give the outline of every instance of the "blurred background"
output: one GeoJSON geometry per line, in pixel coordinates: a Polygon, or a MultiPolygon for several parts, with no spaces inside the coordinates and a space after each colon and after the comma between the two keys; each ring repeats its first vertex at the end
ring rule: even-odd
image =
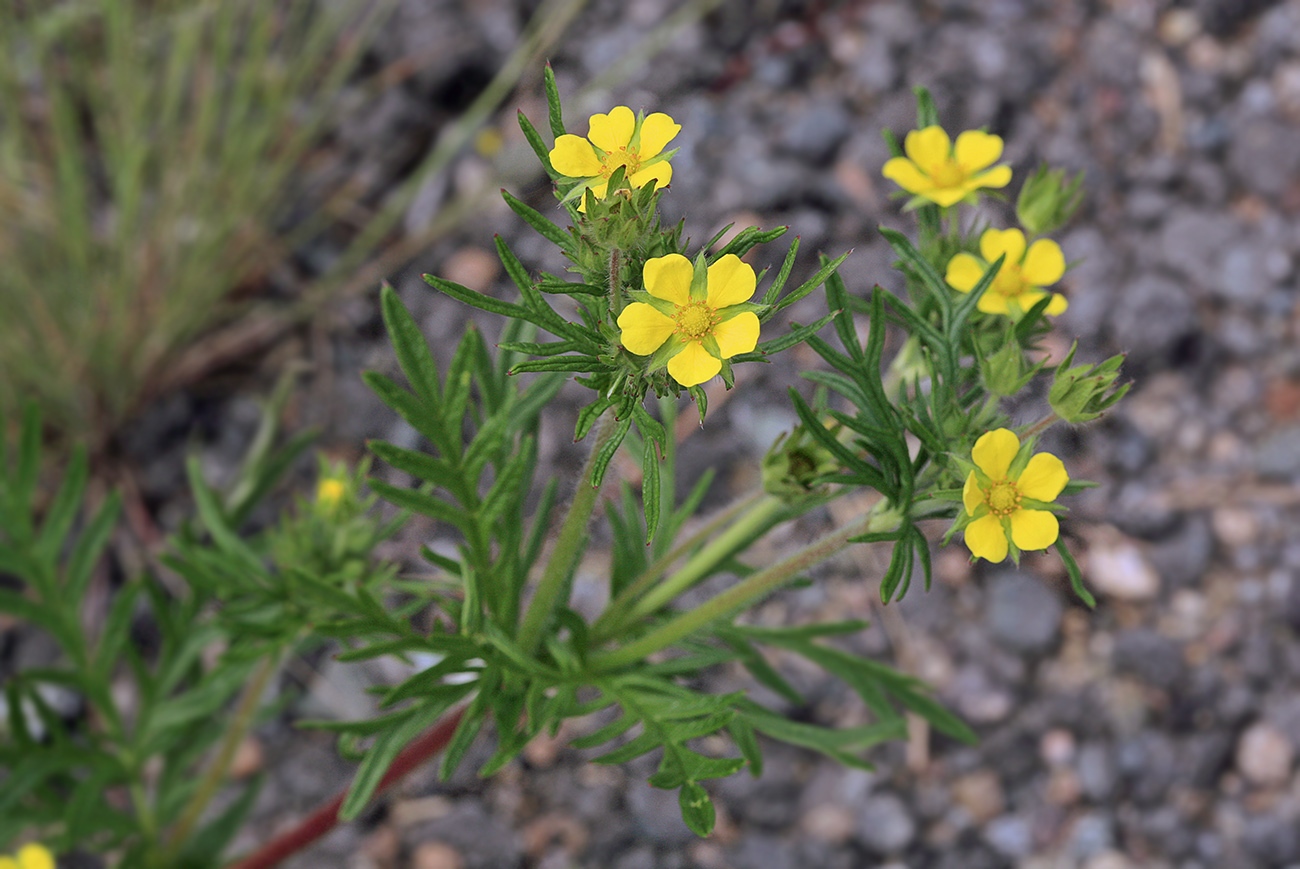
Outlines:
{"type": "MultiPolygon", "coordinates": [[[[503,205],[500,187],[555,215],[550,187],[517,128],[516,109],[543,125],[542,63],[554,65],[571,132],[585,133],[587,115],[620,104],[668,113],[683,126],[665,213],[699,243],[729,223],[786,226],[802,239],[798,273],[811,273],[818,253],[855,252],[841,271],[851,291],[902,286],[877,225],[912,228],[879,171],[888,154],[879,130],[912,128],[915,85],[929,87],[949,132],[982,126],[1003,137],[1017,186],[1040,161],[1085,174],[1086,205],[1058,238],[1074,267],[1062,283],[1070,304],[1047,348],[1061,354],[1076,335],[1085,361],[1126,350],[1131,397],[1098,425],[1053,433],[1044,445],[1100,487],[1075,498],[1065,530],[1101,603],[1091,613],[1074,600],[1055,555],[973,569],[959,544],[939,554],[935,586],[883,611],[878,604],[879,553],[864,547],[825,567],[812,586],[776,597],[755,618],[779,623],[826,611],[874,622],[855,643],[928,680],[983,736],[973,749],[924,734],[876,753],[876,772],[849,771],[775,745],[763,778],[715,782],[719,831],[701,842],[680,823],[675,795],[645,786],[646,769],[595,767],[561,741],[531,745],[522,762],[483,782],[467,767],[446,784],[420,771],[367,815],[289,865],[435,869],[948,868],[1300,867],[1300,340],[1296,263],[1300,239],[1300,3],[1293,0],[845,0],[459,0],[224,0],[9,0],[0,11],[0,414],[35,395],[57,443],[88,442],[102,482],[124,488],[133,541],[148,546],[190,511],[182,460],[196,451],[214,484],[234,475],[277,383],[290,389],[279,420],[290,432],[317,426],[331,455],[356,460],[369,436],[412,446],[417,438],[361,385],[360,368],[395,369],[378,314],[378,283],[390,278],[440,354],[472,319],[491,337],[500,325],[435,295],[418,277],[429,271],[491,294],[509,294],[490,237],[502,234],[530,269],[560,272],[565,263],[503,205]]],[[[330,739],[293,730],[293,717],[366,714],[365,684],[384,673],[302,662],[283,688],[303,698],[248,746],[247,765],[271,775],[245,846],[289,823],[348,780],[330,739]]],[[[754,483],[759,455],[795,419],[784,393],[814,357],[792,351],[773,365],[738,368],[736,391],[715,395],[706,425],[681,429],[687,461],[721,468],[717,501],[754,483]]],[[[800,717],[848,725],[863,713],[841,690],[782,660],[812,700],[800,717]]],[[[559,474],[575,465],[569,397],[546,422],[543,459],[559,474]]],[[[856,509],[846,502],[774,535],[777,549],[856,509]]],[[[392,556],[407,559],[445,530],[417,526],[392,556]]],[[[814,296],[789,311],[804,323],[825,312],[814,296]]],[[[983,217],[1009,227],[1008,205],[991,201],[983,217]]],[[[758,266],[784,254],[779,244],[753,258],[758,266]]]]}

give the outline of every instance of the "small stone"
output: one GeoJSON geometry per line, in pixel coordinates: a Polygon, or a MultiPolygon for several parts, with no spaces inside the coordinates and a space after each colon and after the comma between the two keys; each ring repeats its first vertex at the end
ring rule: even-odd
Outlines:
{"type": "Polygon", "coordinates": [[[858,839],[867,848],[878,854],[891,854],[906,848],[915,838],[917,827],[905,803],[894,794],[883,794],[870,797],[864,802],[858,814],[858,839]]]}
{"type": "Polygon", "coordinates": [[[952,783],[952,793],[954,801],[961,806],[976,824],[982,825],[1003,813],[1005,809],[1005,798],[999,777],[992,770],[982,769],[960,777],[952,783]]]}
{"type": "Polygon", "coordinates": [[[1285,480],[1300,476],[1300,425],[1292,424],[1275,430],[1264,437],[1253,451],[1253,461],[1255,469],[1262,476],[1285,480]]]}
{"type": "Polygon", "coordinates": [[[801,820],[801,827],[811,838],[838,845],[848,841],[854,832],[856,820],[853,813],[848,807],[837,804],[822,804],[811,809],[804,814],[801,820]]]}
{"type": "Polygon", "coordinates": [[[1258,538],[1258,524],[1254,511],[1245,507],[1221,507],[1213,512],[1211,518],[1215,535],[1226,547],[1234,549],[1253,543],[1258,538]]]}
{"type": "Polygon", "coordinates": [[[1109,747],[1100,743],[1088,743],[1080,751],[1076,766],[1083,794],[1093,802],[1104,803],[1113,796],[1117,782],[1117,772],[1109,747]]]}
{"type": "Polygon", "coordinates": [[[986,621],[994,637],[1010,649],[1025,653],[1041,653],[1049,650],[1058,638],[1063,608],[1058,596],[1037,579],[1019,571],[1001,573],[992,578],[986,613],[986,621]]]}
{"type": "Polygon", "coordinates": [[[1085,576],[1089,585],[1104,594],[1124,600],[1139,601],[1150,600],[1156,596],[1160,587],[1160,577],[1135,543],[1118,535],[1108,536],[1095,540],[1087,552],[1087,568],[1085,576]]]}
{"type": "Polygon", "coordinates": [[[1260,787],[1272,787],[1284,785],[1290,777],[1294,753],[1292,745],[1285,735],[1268,723],[1260,722],[1247,729],[1242,735],[1237,745],[1236,760],[1238,769],[1249,782],[1260,787]]]}
{"type": "Polygon", "coordinates": [[[1045,732],[1040,739],[1040,756],[1049,766],[1060,766],[1068,764],[1074,759],[1076,746],[1074,735],[1069,731],[1062,728],[1054,728],[1045,732]]]}
{"type": "Polygon", "coordinates": [[[1132,869],[1133,865],[1127,857],[1115,851],[1108,850],[1093,856],[1084,863],[1082,869],[1132,869]]]}
{"type": "Polygon", "coordinates": [[[458,851],[445,843],[437,842],[426,842],[417,846],[412,855],[411,863],[412,869],[465,869],[466,865],[464,858],[458,851]]]}
{"type": "Polygon", "coordinates": [[[1113,648],[1113,664],[1116,672],[1132,674],[1154,687],[1169,688],[1183,673],[1183,662],[1181,649],[1178,643],[1147,628],[1136,628],[1120,632],[1116,637],[1113,648]]]}
{"type": "Polygon", "coordinates": [[[1002,816],[991,821],[983,831],[984,840],[996,851],[1003,856],[1012,859],[1027,857],[1033,849],[1033,825],[1028,819],[1017,816],[1002,816]]]}
{"type": "Polygon", "coordinates": [[[1097,857],[1107,853],[1114,843],[1114,830],[1112,820],[1101,813],[1092,813],[1083,815],[1077,819],[1069,836],[1069,849],[1075,855],[1081,858],[1097,857]]]}
{"type": "Polygon", "coordinates": [[[475,247],[464,247],[452,254],[441,267],[439,274],[448,280],[479,291],[486,291],[499,274],[500,267],[498,259],[481,248],[475,247]]]}
{"type": "Polygon", "coordinates": [[[261,741],[253,734],[241,741],[230,764],[229,777],[234,780],[242,780],[262,770],[264,763],[264,751],[261,741]]]}

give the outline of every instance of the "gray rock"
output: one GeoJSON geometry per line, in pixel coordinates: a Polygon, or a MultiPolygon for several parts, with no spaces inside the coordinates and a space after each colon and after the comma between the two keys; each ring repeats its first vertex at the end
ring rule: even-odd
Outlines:
{"type": "Polygon", "coordinates": [[[1168,689],[1182,676],[1184,667],[1181,648],[1178,643],[1147,628],[1137,628],[1120,632],[1115,639],[1113,654],[1113,665],[1117,672],[1132,674],[1153,686],[1168,689]]]}
{"type": "Polygon", "coordinates": [[[1271,118],[1257,118],[1236,126],[1228,144],[1227,166],[1237,180],[1252,192],[1269,199],[1276,199],[1282,194],[1285,185],[1279,185],[1279,179],[1293,178],[1300,168],[1300,150],[1294,147],[1295,130],[1271,118]]]}
{"type": "Polygon", "coordinates": [[[1112,848],[1115,842],[1114,822],[1108,815],[1097,812],[1083,815],[1077,819],[1070,834],[1068,845],[1069,852],[1078,858],[1085,859],[1112,848]]]}
{"type": "Polygon", "coordinates": [[[1111,799],[1115,792],[1118,781],[1118,775],[1111,748],[1107,744],[1092,742],[1083,746],[1079,751],[1076,762],[1076,768],[1083,794],[1093,802],[1104,803],[1111,799]]]}
{"type": "Polygon", "coordinates": [[[1135,278],[1119,296],[1111,310],[1109,325],[1116,342],[1135,361],[1149,361],[1165,357],[1180,340],[1197,330],[1196,317],[1187,285],[1155,272],[1146,272],[1135,278]]]}
{"type": "Polygon", "coordinates": [[[758,834],[746,835],[732,855],[734,869],[795,869],[799,864],[790,843],[770,835],[758,834]]]}
{"type": "Polygon", "coordinates": [[[1290,424],[1277,429],[1265,436],[1253,451],[1252,458],[1255,471],[1263,476],[1278,479],[1292,479],[1300,475],[1300,424],[1290,424]]]}
{"type": "Polygon", "coordinates": [[[848,115],[840,100],[820,99],[806,106],[787,121],[780,143],[786,152],[813,165],[823,166],[833,158],[839,147],[847,137],[851,127],[848,115]]]}
{"type": "Polygon", "coordinates": [[[1159,574],[1165,586],[1173,589],[1199,586],[1209,566],[1213,550],[1213,538],[1209,523],[1204,515],[1197,514],[1184,517],[1172,533],[1153,543],[1147,549],[1148,560],[1159,574]]]}
{"type": "Polygon", "coordinates": [[[992,820],[983,831],[984,840],[1001,855],[1010,859],[1016,859],[1028,856],[1033,851],[1033,824],[1028,818],[1014,815],[1007,815],[992,820]]]}
{"type": "Polygon", "coordinates": [[[915,838],[917,827],[908,807],[899,797],[892,794],[880,794],[868,798],[860,808],[858,817],[859,823],[858,838],[865,847],[878,854],[886,855],[898,852],[907,847],[915,838]]]}
{"type": "Polygon", "coordinates": [[[465,860],[466,869],[500,869],[519,865],[523,858],[523,851],[519,837],[499,816],[490,812],[476,799],[461,795],[452,804],[451,810],[444,816],[414,826],[409,833],[413,841],[435,840],[445,843],[460,852],[465,860]]]}
{"type": "Polygon", "coordinates": [[[626,796],[628,809],[634,820],[635,827],[642,838],[662,847],[680,848],[695,840],[695,836],[682,820],[677,791],[654,788],[638,777],[629,783],[626,796]]]}
{"type": "Polygon", "coordinates": [[[1058,637],[1063,608],[1058,596],[1039,580],[1027,574],[1019,572],[1003,572],[991,577],[985,620],[993,636],[1006,647],[1018,652],[1033,654],[1046,652],[1054,645],[1058,637]]]}

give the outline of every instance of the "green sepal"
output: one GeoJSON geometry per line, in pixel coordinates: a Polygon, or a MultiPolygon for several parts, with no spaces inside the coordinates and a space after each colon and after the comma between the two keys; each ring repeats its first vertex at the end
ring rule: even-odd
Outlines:
{"type": "Polygon", "coordinates": [[[708,278],[706,256],[705,252],[701,251],[694,262],[692,280],[689,292],[690,299],[694,302],[707,302],[708,286],[708,278]]]}

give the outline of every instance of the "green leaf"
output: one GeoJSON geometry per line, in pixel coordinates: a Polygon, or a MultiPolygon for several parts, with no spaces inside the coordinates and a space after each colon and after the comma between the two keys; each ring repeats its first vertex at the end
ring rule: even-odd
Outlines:
{"type": "Polygon", "coordinates": [[[353,821],[364,809],[374,795],[393,762],[403,749],[434,721],[443,710],[434,705],[427,707],[415,707],[406,711],[403,719],[392,719],[390,728],[379,733],[374,743],[366,753],[348,790],[338,814],[339,820],[353,821]]]}
{"type": "Polygon", "coordinates": [[[567,250],[572,241],[570,235],[557,225],[543,216],[540,212],[515,197],[503,188],[501,192],[504,199],[510,208],[541,235],[563,250],[567,250]]]}
{"type": "Polygon", "coordinates": [[[661,507],[660,474],[660,467],[656,450],[652,441],[648,440],[643,445],[642,467],[643,471],[642,486],[642,500],[647,544],[652,540],[658,527],[661,507]]]}
{"type": "Polygon", "coordinates": [[[548,106],[548,119],[551,131],[554,137],[558,137],[567,133],[563,123],[561,102],[555,77],[549,61],[544,67],[543,80],[548,106]]]}
{"type": "Polygon", "coordinates": [[[1096,608],[1096,599],[1084,584],[1081,572],[1076,561],[1063,540],[1059,536],[1054,545],[1066,567],[1071,583],[1072,588],[1077,597],[1090,608],[1096,608]]]}
{"type": "Polygon", "coordinates": [[[517,120],[526,140],[532,148],[539,161],[553,182],[561,177],[554,169],[549,158],[549,150],[538,131],[522,111],[517,111],[517,120]]]}
{"type": "Polygon", "coordinates": [[[466,514],[463,507],[455,505],[424,492],[395,486],[380,480],[372,479],[370,483],[371,488],[383,499],[399,507],[447,523],[467,534],[474,525],[472,518],[466,514]]]}
{"type": "Polygon", "coordinates": [[[707,792],[695,782],[686,782],[681,788],[679,795],[679,802],[684,822],[697,836],[706,837],[713,831],[716,820],[715,808],[707,792]]]}
{"type": "Polygon", "coordinates": [[[592,486],[598,489],[602,483],[604,475],[609,465],[630,429],[633,417],[629,415],[618,421],[612,438],[600,445],[599,450],[593,455],[592,464],[592,486]]]}
{"type": "Polygon", "coordinates": [[[762,304],[771,305],[776,302],[792,270],[800,243],[800,239],[797,235],[793,240],[773,283],[765,293],[762,300],[762,304]]]}
{"type": "Polygon", "coordinates": [[[853,251],[849,251],[826,263],[812,276],[796,289],[775,303],[760,317],[760,321],[764,322],[772,317],[779,311],[795,303],[811,293],[813,289],[821,285],[845,260],[853,251]]]}
{"type": "Polygon", "coordinates": [[[400,367],[417,396],[426,403],[436,406],[442,397],[440,390],[437,367],[426,341],[417,324],[390,284],[385,282],[381,289],[381,309],[383,318],[400,367]]]}

